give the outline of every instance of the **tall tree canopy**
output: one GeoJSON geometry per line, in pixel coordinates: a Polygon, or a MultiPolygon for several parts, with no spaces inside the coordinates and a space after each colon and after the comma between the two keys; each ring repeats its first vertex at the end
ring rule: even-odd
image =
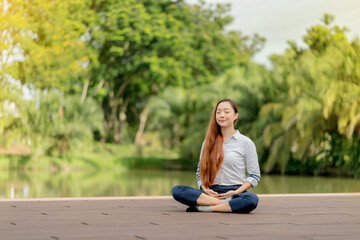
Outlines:
{"type": "Polygon", "coordinates": [[[126,1],[99,1],[96,7],[100,15],[98,22],[90,32],[92,45],[99,50],[99,59],[97,63],[92,65],[92,76],[90,86],[97,90],[103,87],[106,92],[101,99],[106,120],[108,133],[114,132],[114,142],[122,142],[122,129],[126,121],[130,129],[138,129],[138,124],[146,121],[147,113],[143,111],[146,100],[162,91],[168,85],[190,88],[210,81],[216,76],[220,75],[228,68],[248,62],[251,55],[256,52],[264,40],[256,35],[251,41],[237,32],[225,32],[224,27],[233,20],[227,14],[229,6],[219,5],[210,9],[203,4],[189,5],[182,0],[176,1],[165,0],[157,1],[146,1],[128,0],[126,1]]]}
{"type": "MultiPolygon", "coordinates": [[[[0,132],[4,137],[0,145],[12,145],[23,144],[35,146],[40,144],[49,145],[47,141],[63,139],[69,136],[80,135],[86,133],[89,138],[89,126],[80,134],[82,128],[77,128],[78,131],[70,130],[70,120],[79,124],[81,117],[62,116],[64,112],[69,115],[71,107],[67,106],[64,111],[64,105],[69,105],[71,101],[66,100],[72,97],[64,97],[64,93],[68,93],[73,90],[75,86],[82,86],[88,77],[88,65],[91,58],[95,56],[96,51],[88,47],[86,35],[91,17],[92,10],[81,0],[69,1],[55,1],[45,0],[33,1],[7,0],[0,2],[0,82],[1,86],[0,95],[0,132]],[[21,91],[23,86],[33,90],[31,100],[24,100],[21,91]],[[63,119],[68,120],[65,125],[63,119]],[[58,93],[52,95],[52,91],[58,93]]],[[[83,106],[84,110],[79,112],[78,116],[87,109],[94,109],[98,106],[83,106]]],[[[97,115],[97,120],[103,119],[97,115]]],[[[84,121],[88,123],[91,118],[84,121]]]]}
{"type": "Polygon", "coordinates": [[[86,69],[86,65],[89,60],[89,50],[86,45],[86,39],[83,35],[87,32],[87,28],[83,20],[88,18],[89,11],[83,1],[50,1],[46,0],[34,1],[6,0],[1,3],[1,15],[2,19],[0,28],[1,34],[1,48],[3,56],[1,69],[7,69],[7,72],[15,79],[21,80],[22,84],[27,84],[31,87],[35,87],[43,89],[55,87],[61,90],[69,89],[75,82],[84,77],[86,69]],[[9,60],[4,63],[4,59],[9,60]]]}
{"type": "MultiPolygon", "coordinates": [[[[271,57],[274,68],[271,74],[271,87],[274,88],[275,93],[268,102],[260,108],[258,122],[262,122],[263,134],[256,136],[262,139],[263,146],[269,149],[269,155],[264,170],[269,173],[276,166],[282,173],[286,172],[289,161],[298,166],[301,161],[305,169],[317,173],[334,171],[337,167],[342,166],[337,172],[349,172],[353,175],[360,175],[360,50],[360,40],[349,41],[346,35],[347,29],[331,25],[334,16],[324,14],[323,24],[314,26],[308,29],[304,38],[307,48],[299,48],[295,43],[289,42],[290,46],[283,55],[275,55],[271,57]]],[[[253,127],[259,127],[258,123],[253,127]]]]}
{"type": "Polygon", "coordinates": [[[358,39],[351,41],[346,36],[347,29],[332,25],[332,15],[325,15],[321,24],[310,27],[304,37],[305,47],[301,48],[289,40],[289,47],[284,54],[271,56],[273,67],[270,72],[258,66],[249,64],[244,67],[236,68],[229,70],[215,81],[195,87],[187,91],[182,88],[168,88],[159,96],[149,101],[148,106],[154,113],[147,129],[160,132],[165,145],[181,146],[181,153],[184,158],[197,159],[212,108],[220,98],[232,98],[240,105],[238,129],[255,140],[263,172],[330,174],[336,174],[354,176],[360,176],[360,43],[358,39]]]}

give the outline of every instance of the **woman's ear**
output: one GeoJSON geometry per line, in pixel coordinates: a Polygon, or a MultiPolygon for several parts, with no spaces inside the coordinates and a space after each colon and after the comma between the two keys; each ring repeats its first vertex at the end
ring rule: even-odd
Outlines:
{"type": "Polygon", "coordinates": [[[238,113],[235,113],[235,120],[239,119],[238,118],[238,113]]]}

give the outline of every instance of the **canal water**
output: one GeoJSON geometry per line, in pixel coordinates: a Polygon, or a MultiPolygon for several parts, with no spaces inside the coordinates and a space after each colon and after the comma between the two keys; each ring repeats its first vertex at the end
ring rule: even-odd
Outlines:
{"type": "MultiPolygon", "coordinates": [[[[170,195],[172,187],[179,184],[188,185],[197,188],[195,172],[168,171],[146,170],[118,170],[115,171],[79,172],[75,171],[63,173],[37,172],[0,172],[0,198],[41,198],[64,197],[89,197],[112,196],[155,196],[170,195]]],[[[251,189],[252,192],[260,194],[291,193],[329,193],[352,192],[360,192],[360,181],[356,179],[300,176],[285,176],[263,175],[259,184],[255,189],[251,189]]]]}

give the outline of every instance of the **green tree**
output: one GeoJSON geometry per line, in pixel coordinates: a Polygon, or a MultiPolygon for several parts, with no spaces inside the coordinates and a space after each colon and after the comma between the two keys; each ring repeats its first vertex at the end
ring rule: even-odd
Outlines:
{"type": "Polygon", "coordinates": [[[44,93],[40,91],[35,95],[33,100],[30,100],[23,105],[23,111],[27,114],[23,114],[22,124],[27,133],[26,137],[31,141],[31,147],[33,151],[33,157],[41,155],[65,155],[82,148],[85,144],[91,144],[93,140],[93,135],[94,131],[103,132],[103,118],[101,110],[97,103],[92,98],[87,98],[83,104],[80,100],[81,96],[77,95],[65,95],[61,92],[57,90],[52,90],[44,93]]]}
{"type": "MultiPolygon", "coordinates": [[[[38,150],[37,146],[46,146],[48,139],[55,139],[56,131],[61,132],[62,138],[70,137],[65,142],[75,139],[81,128],[71,127],[70,122],[66,123],[68,134],[64,132],[64,124],[58,121],[61,117],[58,113],[71,107],[70,105],[64,106],[62,101],[67,102],[71,96],[63,98],[63,95],[77,88],[82,88],[88,77],[88,66],[90,59],[96,57],[95,51],[86,45],[88,28],[92,20],[91,16],[92,10],[82,1],[58,1],[42,0],[34,2],[11,0],[0,2],[0,79],[1,83],[0,98],[0,133],[3,137],[2,145],[12,145],[16,144],[29,145],[30,141],[33,148],[38,150]],[[33,94],[30,98],[36,98],[42,95],[37,102],[22,100],[22,86],[32,90],[33,94]],[[58,92],[53,97],[49,98],[47,92],[58,92]]],[[[81,113],[89,109],[84,97],[77,100],[83,104],[83,111],[77,110],[81,113]]],[[[69,146],[58,146],[61,153],[67,150],[69,146]]],[[[67,103],[76,106],[80,106],[72,101],[67,103]]],[[[73,119],[73,125],[78,124],[77,119],[73,119]]],[[[87,137],[91,138],[87,129],[83,133],[87,132],[87,137]]],[[[55,145],[61,142],[58,138],[55,145]]]]}
{"type": "Polygon", "coordinates": [[[86,44],[86,39],[84,36],[87,31],[86,25],[82,23],[82,18],[86,17],[88,13],[86,6],[82,1],[57,1],[43,0],[34,2],[9,0],[1,3],[1,12],[2,18],[0,30],[2,34],[1,44],[2,48],[2,54],[6,53],[6,62],[2,64],[2,68],[15,79],[21,80],[22,84],[28,84],[28,86],[42,89],[55,87],[61,90],[67,90],[74,82],[83,79],[87,70],[86,65],[89,60],[90,51],[86,44]]]}
{"type": "Polygon", "coordinates": [[[265,172],[269,172],[276,167],[283,173],[289,171],[289,162],[298,166],[297,160],[304,167],[294,170],[298,172],[305,168],[304,172],[323,173],[333,173],[359,176],[360,172],[360,156],[358,151],[360,130],[360,69],[359,40],[349,41],[346,36],[346,29],[331,25],[332,16],[324,15],[323,25],[317,25],[310,28],[304,38],[307,48],[301,49],[291,42],[285,54],[272,56],[273,67],[271,85],[278,93],[260,109],[258,122],[264,122],[262,129],[263,133],[257,136],[263,139],[269,155],[265,167],[265,172]]]}
{"type": "Polygon", "coordinates": [[[104,1],[98,2],[97,11],[101,16],[90,33],[92,45],[99,49],[99,61],[92,65],[93,71],[90,85],[94,90],[103,88],[107,96],[99,98],[102,104],[106,121],[106,137],[113,132],[113,142],[123,142],[123,127],[127,125],[133,136],[141,136],[148,114],[144,107],[148,98],[158,94],[167,86],[180,86],[184,88],[190,88],[211,81],[214,76],[219,76],[228,68],[246,63],[250,57],[264,41],[259,35],[251,39],[241,35],[237,32],[225,32],[224,27],[233,20],[227,14],[229,7],[222,5],[212,8],[207,8],[204,4],[190,5],[181,0],[177,1],[164,0],[158,1],[145,1],[129,0],[125,1],[104,1]]]}
{"type": "Polygon", "coordinates": [[[346,35],[346,29],[331,25],[332,16],[325,15],[322,24],[309,28],[304,38],[307,47],[301,48],[289,40],[289,47],[284,54],[271,56],[273,68],[270,72],[255,64],[247,64],[240,68],[232,69],[213,81],[187,90],[181,87],[169,88],[148,103],[149,111],[153,113],[149,120],[148,131],[160,131],[165,146],[181,146],[180,151],[184,158],[198,159],[199,151],[213,106],[221,98],[233,98],[238,104],[240,109],[238,129],[255,141],[263,171],[267,173],[272,172],[291,173],[332,174],[352,176],[359,176],[360,172],[360,108],[359,104],[360,98],[360,69],[359,40],[349,41],[346,35]]]}
{"type": "MultiPolygon", "coordinates": [[[[148,111],[152,113],[149,119],[147,131],[159,131],[163,146],[178,149],[182,158],[187,159],[197,160],[199,156],[199,152],[203,141],[213,108],[218,101],[223,98],[232,98],[238,103],[239,109],[239,119],[237,127],[242,133],[251,134],[252,126],[252,122],[256,120],[258,111],[267,98],[264,88],[264,80],[267,70],[263,67],[253,63],[248,63],[246,67],[235,67],[226,71],[223,75],[212,82],[189,89],[185,89],[180,87],[168,87],[158,96],[151,98],[147,105],[148,111]]],[[[198,162],[192,161],[196,164],[198,162]]]]}

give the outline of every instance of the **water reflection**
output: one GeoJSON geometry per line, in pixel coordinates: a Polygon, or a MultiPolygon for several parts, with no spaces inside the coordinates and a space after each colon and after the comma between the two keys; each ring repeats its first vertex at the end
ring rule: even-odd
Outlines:
{"type": "MultiPolygon", "coordinates": [[[[171,189],[174,185],[181,184],[197,187],[194,172],[159,171],[149,170],[120,170],[118,171],[78,172],[71,172],[54,174],[47,172],[4,172],[0,173],[0,198],[33,198],[56,197],[86,197],[109,196],[147,196],[170,195],[171,189]]],[[[360,181],[352,179],[315,177],[281,176],[263,176],[257,188],[251,190],[256,193],[320,193],[343,192],[360,192],[360,181]]]]}
{"type": "Polygon", "coordinates": [[[87,172],[73,172],[53,174],[46,172],[20,172],[16,173],[10,172],[6,176],[4,172],[0,174],[0,198],[29,198],[52,197],[85,197],[108,196],[142,196],[165,195],[170,195],[172,186],[179,184],[184,184],[196,187],[195,175],[191,172],[147,171],[130,171],[124,170],[122,171],[109,171],[87,172]]]}
{"type": "Polygon", "coordinates": [[[353,192],[360,192],[360,181],[355,179],[347,178],[337,178],[319,177],[297,176],[272,176],[267,175],[262,177],[258,187],[255,188],[253,192],[258,193],[262,193],[266,194],[271,193],[330,193],[353,192]]]}

